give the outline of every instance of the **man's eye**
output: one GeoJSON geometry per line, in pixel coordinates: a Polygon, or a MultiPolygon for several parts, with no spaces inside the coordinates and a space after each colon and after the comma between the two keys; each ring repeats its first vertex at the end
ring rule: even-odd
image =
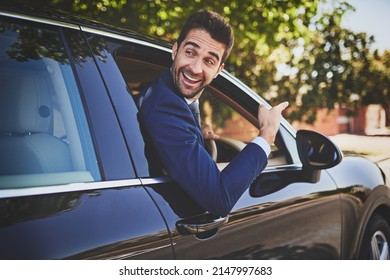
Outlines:
{"type": "Polygon", "coordinates": [[[206,64],[213,65],[215,64],[213,60],[208,59],[207,61],[206,59],[206,64]]]}

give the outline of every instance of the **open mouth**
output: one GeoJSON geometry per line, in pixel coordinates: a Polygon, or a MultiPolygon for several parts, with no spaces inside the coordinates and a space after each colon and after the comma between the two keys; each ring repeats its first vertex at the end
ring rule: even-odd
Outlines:
{"type": "Polygon", "coordinates": [[[200,79],[196,79],[190,76],[184,72],[182,72],[182,75],[184,79],[185,83],[193,85],[194,84],[196,84],[202,82],[202,80],[200,79]]]}

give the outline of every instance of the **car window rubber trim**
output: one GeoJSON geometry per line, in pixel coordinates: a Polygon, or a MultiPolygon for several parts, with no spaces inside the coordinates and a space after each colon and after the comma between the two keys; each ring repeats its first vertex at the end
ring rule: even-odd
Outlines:
{"type": "Polygon", "coordinates": [[[10,198],[28,196],[32,196],[53,194],[82,191],[82,192],[89,191],[101,190],[106,189],[114,189],[130,187],[141,187],[142,183],[140,179],[136,178],[135,179],[115,180],[110,181],[90,182],[71,183],[69,184],[59,185],[45,186],[24,188],[0,189],[0,199],[6,198],[10,198]]]}
{"type": "Polygon", "coordinates": [[[0,16],[3,16],[18,19],[32,21],[32,22],[48,24],[53,26],[62,27],[78,30],[80,30],[79,26],[75,24],[67,23],[50,19],[43,18],[27,15],[22,15],[17,13],[0,11],[0,16]]]}

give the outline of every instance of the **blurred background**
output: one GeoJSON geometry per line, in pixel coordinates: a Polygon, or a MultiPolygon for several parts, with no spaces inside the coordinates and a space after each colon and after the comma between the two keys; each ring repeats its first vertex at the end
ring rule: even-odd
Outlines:
{"type": "MultiPolygon", "coordinates": [[[[225,68],[273,105],[287,99],[291,104],[285,118],[298,129],[305,128],[312,129],[332,137],[346,153],[364,155],[375,159],[390,158],[390,99],[390,38],[389,34],[390,18],[390,0],[334,0],[330,1],[314,0],[166,0],[35,0],[34,5],[40,5],[42,9],[55,8],[113,25],[134,30],[173,43],[178,36],[181,26],[192,12],[205,8],[221,13],[231,24],[235,33],[236,42],[225,68]]],[[[29,1],[16,0],[29,5],[29,1]]],[[[16,1],[8,1],[11,5],[16,1]]]]}

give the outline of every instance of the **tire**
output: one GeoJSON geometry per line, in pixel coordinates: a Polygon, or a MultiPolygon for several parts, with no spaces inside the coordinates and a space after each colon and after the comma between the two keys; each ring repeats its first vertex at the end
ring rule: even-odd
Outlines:
{"type": "Polygon", "coordinates": [[[389,260],[390,258],[389,246],[390,240],[390,227],[388,223],[382,216],[378,214],[374,214],[370,220],[367,226],[362,243],[360,254],[359,258],[367,260],[389,260]]]}

